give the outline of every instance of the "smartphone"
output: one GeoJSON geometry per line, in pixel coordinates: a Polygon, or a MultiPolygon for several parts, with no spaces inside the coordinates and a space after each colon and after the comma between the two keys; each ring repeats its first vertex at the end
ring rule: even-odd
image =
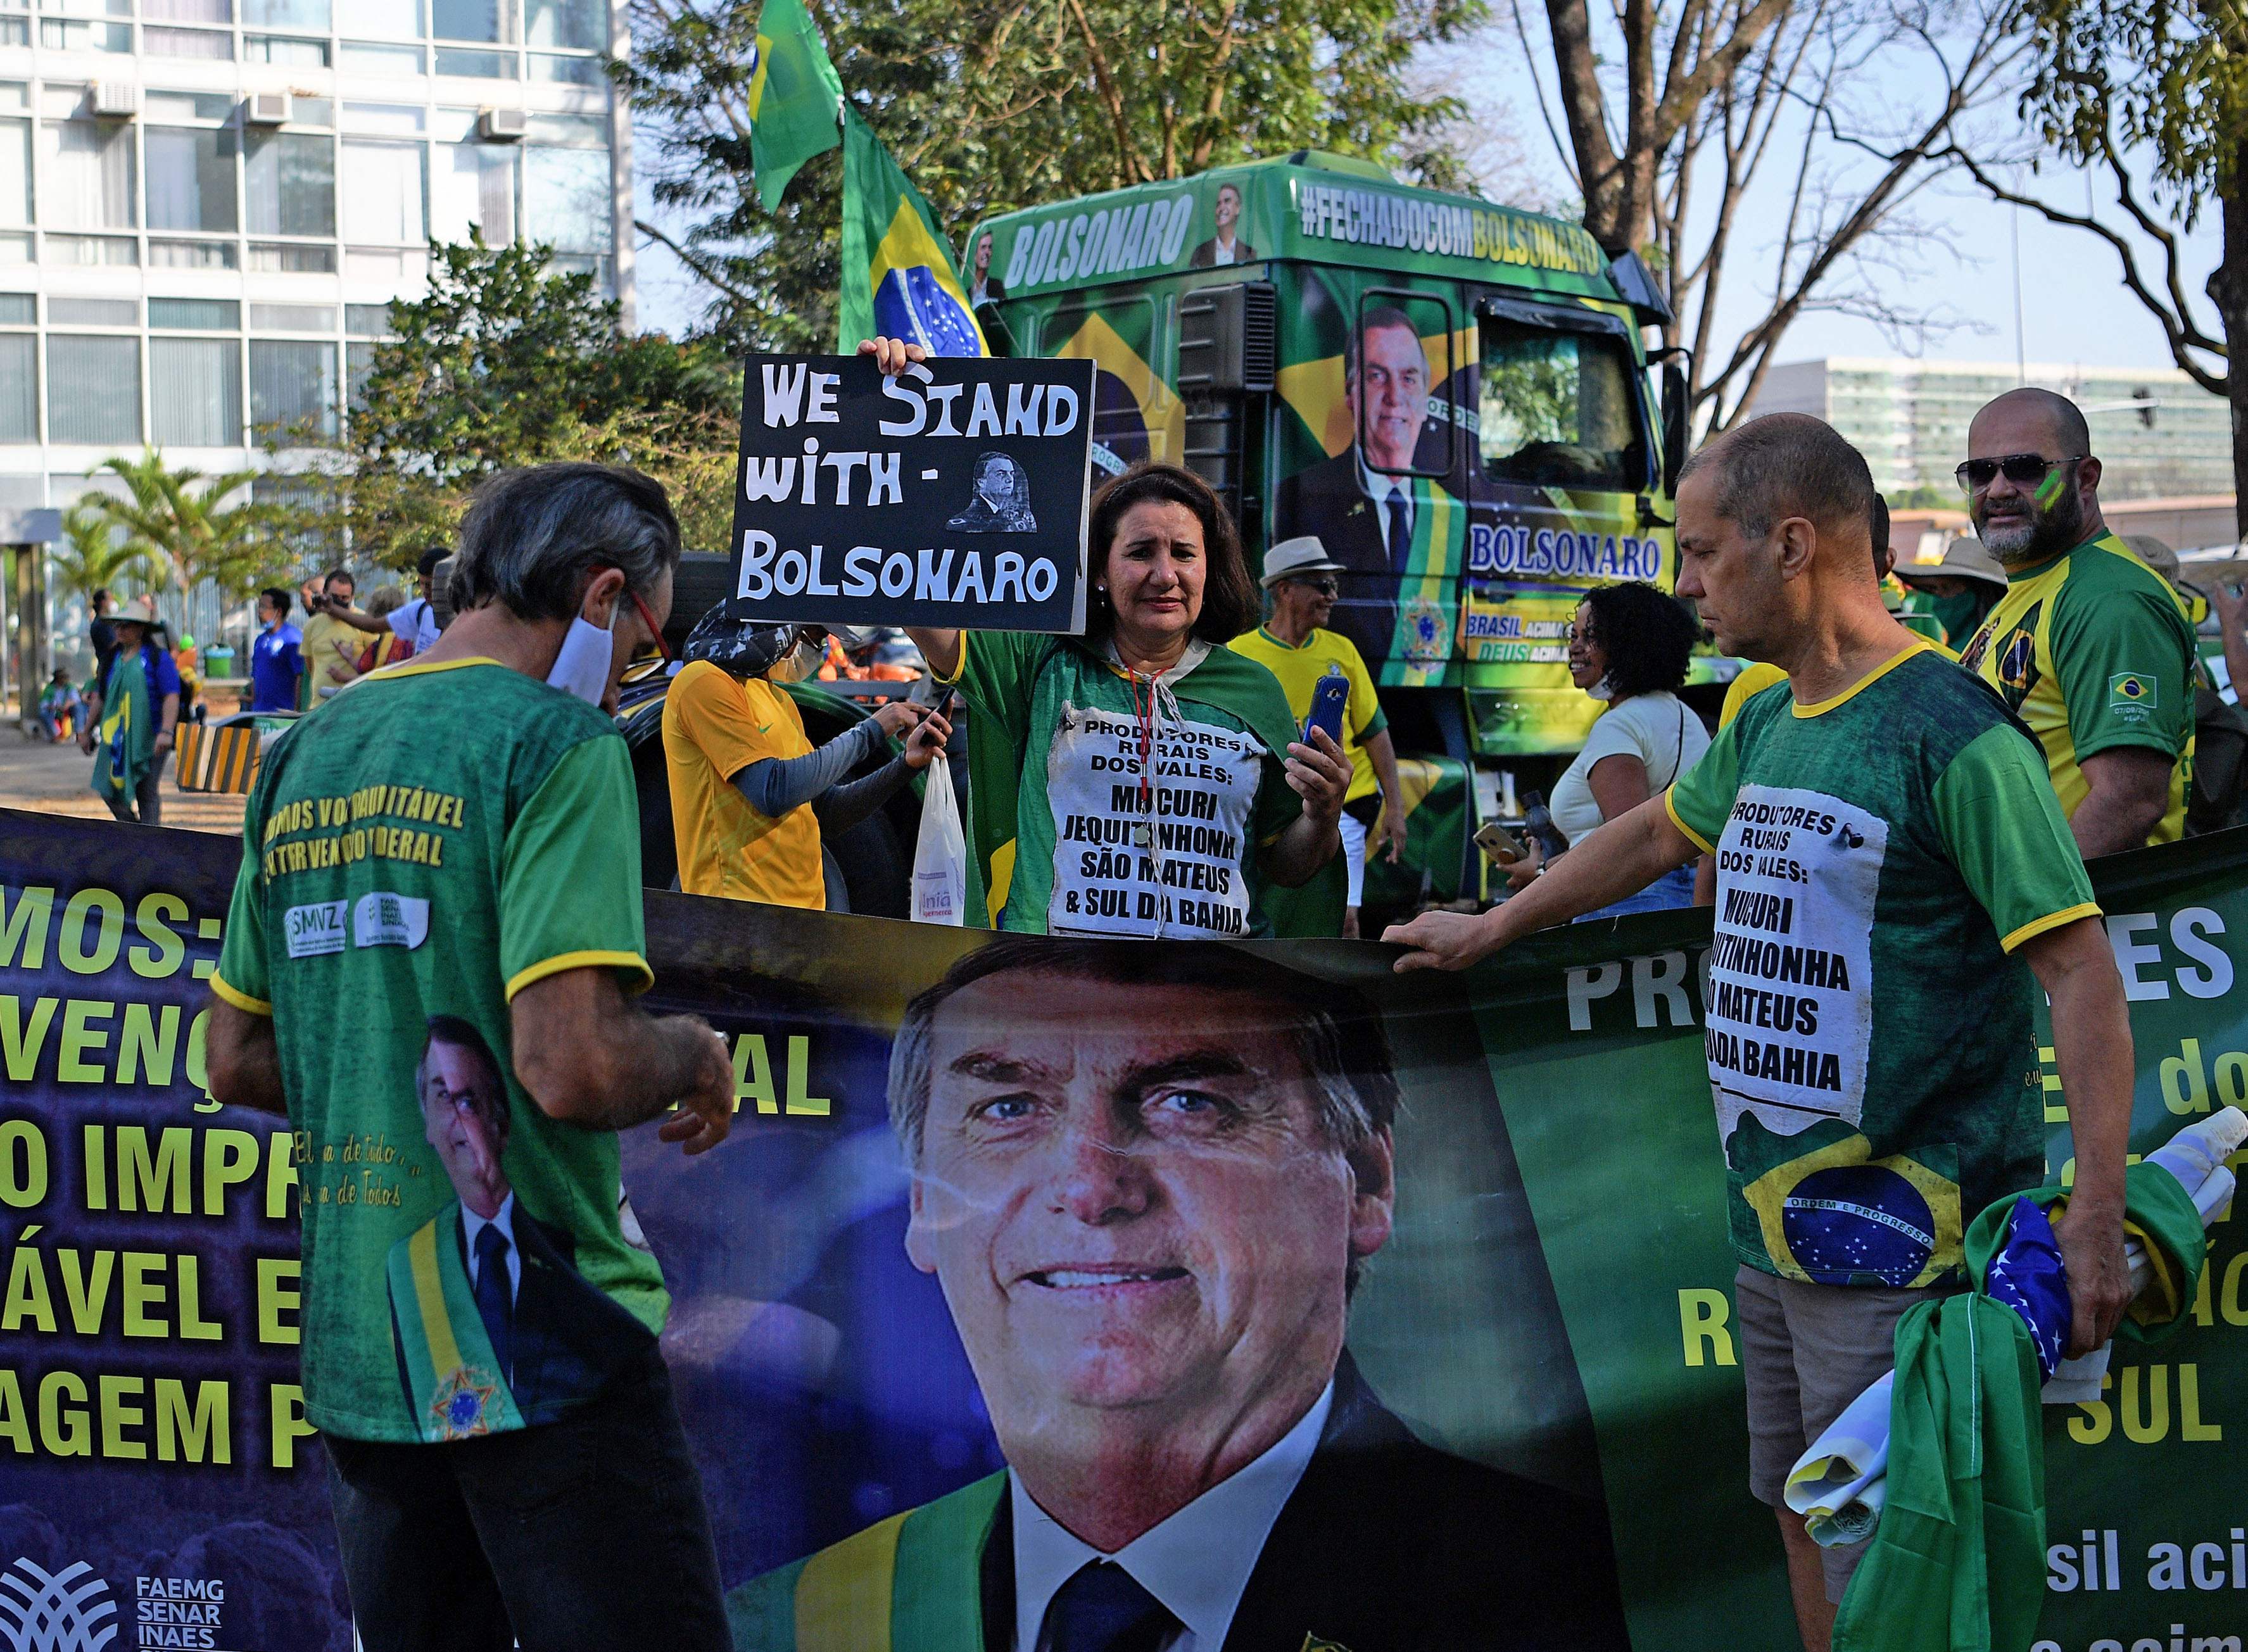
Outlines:
{"type": "Polygon", "coordinates": [[[910,703],[932,709],[939,709],[950,696],[951,685],[940,682],[933,671],[926,671],[916,680],[908,696],[910,703]]]}
{"type": "Polygon", "coordinates": [[[1526,849],[1507,829],[1494,820],[1479,826],[1473,840],[1484,854],[1497,865],[1507,866],[1526,858],[1526,849]]]}
{"type": "Polygon", "coordinates": [[[1348,681],[1340,674],[1329,673],[1318,679],[1312,694],[1310,709],[1304,726],[1304,740],[1308,745],[1310,731],[1314,728],[1324,729],[1338,744],[1341,744],[1344,714],[1349,690],[1348,681]]]}

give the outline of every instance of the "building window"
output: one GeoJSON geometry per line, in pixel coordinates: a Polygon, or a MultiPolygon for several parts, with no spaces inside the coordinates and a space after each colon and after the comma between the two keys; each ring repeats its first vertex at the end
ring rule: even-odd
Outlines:
{"type": "Polygon", "coordinates": [[[139,344],[137,338],[49,334],[46,340],[50,440],[57,443],[104,444],[138,442],[141,435],[139,344]]]}
{"type": "Polygon", "coordinates": [[[365,407],[365,387],[374,369],[376,344],[365,342],[350,342],[346,345],[346,380],[347,407],[355,412],[365,407]]]}
{"type": "Polygon", "coordinates": [[[472,230],[480,230],[486,243],[494,247],[511,245],[515,238],[514,213],[515,151],[503,147],[469,143],[437,146],[433,153],[432,236],[449,243],[468,241],[472,230]]]}
{"type": "Polygon", "coordinates": [[[156,337],[150,340],[150,408],[153,441],[159,446],[239,447],[243,442],[240,344],[233,339],[156,337]]]}
{"type": "Polygon", "coordinates": [[[44,168],[49,185],[44,211],[48,227],[70,230],[131,229],[135,227],[135,171],[132,128],[127,123],[79,119],[46,123],[42,128],[44,168]]]}
{"type": "Polygon", "coordinates": [[[511,43],[513,36],[506,28],[513,8],[498,0],[431,0],[431,31],[437,39],[498,43],[511,43]]]}
{"type": "Polygon", "coordinates": [[[331,244],[251,242],[249,245],[246,266],[250,271],[277,273],[304,273],[332,274],[336,269],[335,248],[331,244]]]}
{"type": "Polygon", "coordinates": [[[246,191],[249,226],[251,233],[332,237],[335,232],[333,145],[326,136],[287,133],[251,137],[246,142],[246,191]]]}
{"type": "Polygon", "coordinates": [[[0,443],[18,444],[35,443],[38,441],[35,336],[26,333],[0,333],[0,443]]]}
{"type": "Polygon", "coordinates": [[[548,243],[559,250],[572,252],[607,252],[613,243],[613,194],[610,158],[606,151],[537,147],[524,150],[524,235],[528,241],[548,243]]]}
{"type": "Polygon", "coordinates": [[[240,304],[233,299],[152,298],[148,301],[150,327],[167,331],[232,332],[240,329],[240,304]]]}
{"type": "Polygon", "coordinates": [[[385,339],[394,336],[389,304],[347,304],[346,307],[346,331],[348,335],[358,338],[385,339]]]}
{"type": "Polygon", "coordinates": [[[153,230],[231,233],[239,229],[236,195],[235,134],[220,127],[150,127],[144,132],[147,226],[153,230]]]}
{"type": "Polygon", "coordinates": [[[132,25],[128,23],[103,23],[45,17],[40,19],[39,43],[43,48],[57,51],[128,53],[132,51],[132,25]]]}
{"type": "Polygon", "coordinates": [[[153,22],[192,23],[227,25],[234,22],[232,0],[142,0],[142,13],[144,19],[153,22]]]}
{"type": "Polygon", "coordinates": [[[339,45],[339,66],[347,72],[398,78],[418,77],[425,72],[424,51],[418,45],[398,45],[346,41],[339,45]]]}
{"type": "Polygon", "coordinates": [[[233,270],[240,268],[239,247],[232,241],[188,241],[151,237],[148,245],[148,263],[151,267],[175,269],[233,270]]]}
{"type": "Polygon", "coordinates": [[[270,432],[293,440],[332,435],[335,428],[336,360],[334,345],[323,342],[252,339],[249,346],[252,424],[261,435],[270,432]]]}
{"type": "Polygon", "coordinates": [[[139,326],[140,315],[138,300],[132,298],[98,298],[50,295],[47,305],[50,326],[131,328],[139,326]]]}
{"type": "Polygon", "coordinates": [[[326,68],[329,65],[329,45],[325,40],[302,39],[259,35],[245,35],[243,45],[244,59],[250,62],[305,68],[326,68]]]}
{"type": "Polygon", "coordinates": [[[133,266],[139,262],[138,242],[131,236],[59,235],[50,233],[45,238],[46,261],[51,264],[77,266],[133,266]]]}
{"type": "Polygon", "coordinates": [[[379,245],[423,244],[428,237],[423,182],[424,147],[419,143],[389,143],[346,140],[342,145],[341,201],[344,239],[353,243],[370,243],[379,245]]]}
{"type": "Polygon", "coordinates": [[[250,312],[250,327],[259,331],[332,333],[336,330],[337,313],[333,305],[252,302],[250,312]]]}
{"type": "Polygon", "coordinates": [[[531,45],[583,50],[604,50],[609,45],[606,27],[606,6],[601,0],[525,0],[525,39],[531,45]]]}
{"type": "Polygon", "coordinates": [[[144,48],[149,54],[206,60],[231,60],[234,56],[234,38],[230,32],[197,29],[185,29],[146,25],[143,30],[144,48]]]}
{"type": "Polygon", "coordinates": [[[468,79],[512,79],[518,78],[516,55],[511,52],[469,50],[439,46],[434,52],[434,72],[437,76],[468,79]]]}
{"type": "Polygon", "coordinates": [[[529,55],[529,78],[533,81],[594,86],[603,85],[607,79],[601,58],[589,56],[558,56],[534,52],[529,55]]]}
{"type": "MultiPolygon", "coordinates": [[[[331,0],[243,0],[243,22],[248,25],[298,30],[324,34],[331,29],[331,0]]],[[[354,10],[378,10],[379,5],[354,5],[354,10]]]]}
{"type": "Polygon", "coordinates": [[[33,222],[33,195],[31,159],[31,123],[26,120],[0,120],[0,223],[28,224],[33,222]]]}

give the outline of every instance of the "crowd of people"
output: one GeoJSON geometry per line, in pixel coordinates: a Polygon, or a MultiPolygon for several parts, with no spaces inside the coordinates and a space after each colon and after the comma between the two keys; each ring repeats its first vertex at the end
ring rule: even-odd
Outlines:
{"type": "MultiPolygon", "coordinates": [[[[1588,593],[1568,637],[1571,679],[1605,709],[1552,794],[1553,845],[1516,867],[1509,897],[1477,914],[1430,910],[1388,931],[1400,970],[1463,968],[1542,927],[1694,900],[1717,904],[1707,1046],[1725,1144],[1754,1496],[1775,1507],[1804,1645],[1822,1652],[1861,1547],[1820,1548],[1780,1498],[1788,1467],[1887,1363],[1899,1319],[1962,1288],[1964,1221],[2045,1175],[2032,1009],[2043,991],[2076,1154],[2059,1235],[2078,1354],[2106,1340],[2128,1300],[2122,1188],[2134,1071],[2125,999],[2084,860],[2180,835],[2194,751],[2194,633],[2180,592],[2103,523],[2088,432],[2064,398],[2017,390],[1977,415],[1959,470],[1978,537],[1922,570],[1932,613],[1894,609],[1885,516],[1864,457],[1818,419],[1777,414],[1736,427],[1687,461],[1677,493],[1678,597],[1629,583],[1588,593]],[[1924,1193],[1940,1165],[1950,1203],[1909,1266],[1806,1258],[1756,1203],[1806,1166],[1804,1131],[1838,1121],[1873,1206],[1884,1173],[1924,1193]],[[1729,1046],[1724,1029],[1788,1013],[1754,963],[1783,891],[1789,929],[1835,958],[1808,1063],[1781,1076],[1729,1046]],[[1700,631],[1753,661],[1714,737],[1679,694],[1700,631]]],[[[423,559],[420,602],[358,609],[347,573],[323,579],[300,633],[285,590],[264,593],[257,696],[330,707],[268,750],[213,993],[207,1066],[218,1100],[286,1114],[316,1140],[417,1130],[467,1179],[447,1237],[305,1199],[305,1411],[329,1437],[334,1507],[360,1635],[369,1648],[422,1646],[483,1623],[489,1644],[619,1645],[658,1611],[675,1644],[727,1644],[709,1526],[655,1340],[664,1310],[655,1261],[627,1233],[611,1133],[663,1116],[662,1137],[699,1154],[726,1139],[737,1089],[724,1042],[697,1018],[648,1014],[633,776],[611,716],[628,663],[664,648],[680,540],[663,490],[633,471],[557,463],[489,482],[465,521],[440,631],[423,559]],[[444,923],[450,945],[297,949],[288,915],[355,893],[349,868],[292,852],[313,803],[374,785],[458,828],[435,855],[415,831],[386,838],[387,899],[444,923]],[[516,1281],[534,1242],[589,1285],[584,1333],[528,1370],[516,1281]],[[496,1365],[497,1384],[447,1387],[405,1352],[436,1317],[496,1365]],[[449,1091],[440,1042],[518,1080],[449,1091]],[[449,1244],[450,1295],[414,1272],[429,1243],[449,1244]]],[[[1356,917],[1364,862],[1405,840],[1396,753],[1357,649],[1329,628],[1338,567],[1315,538],[1274,545],[1255,579],[1224,504],[1193,471],[1155,463],[1109,482],[1091,504],[1091,619],[1084,636],[914,630],[936,686],[965,704],[973,922],[1018,933],[1180,938],[1269,935],[1282,892],[1333,880],[1339,929],[1356,917]],[[1346,683],[1340,738],[1310,715],[1333,677],[1346,683]],[[1199,783],[1189,811],[1160,771],[1190,759],[1199,783]]],[[[893,702],[839,737],[815,745],[790,694],[826,651],[817,628],[739,623],[715,612],[694,627],[667,693],[662,741],[684,889],[810,908],[836,905],[839,881],[824,845],[944,755],[952,722],[926,695],[893,702]]],[[[113,653],[85,711],[120,813],[154,814],[150,776],[177,723],[179,685],[142,599],[113,615],[113,653]]],[[[921,353],[881,339],[864,347],[894,374],[921,353]]]]}

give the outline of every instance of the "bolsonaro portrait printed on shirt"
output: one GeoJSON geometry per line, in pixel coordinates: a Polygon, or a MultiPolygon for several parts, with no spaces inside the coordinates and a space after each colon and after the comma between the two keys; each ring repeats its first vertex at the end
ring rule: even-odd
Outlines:
{"type": "Polygon", "coordinates": [[[1256,950],[1017,937],[971,950],[908,1004],[889,1057],[888,1121],[910,1174],[906,1256],[940,1286],[1005,1467],[735,1588],[728,1603],[738,1649],[868,1646],[1016,1652],[1606,1652],[1628,1647],[1604,1510],[1594,1498],[1454,1454],[1388,1407],[1348,1348],[1356,1299],[1378,1279],[1398,1222],[1399,1074],[1381,1020],[1354,988],[1285,966],[1256,950]]]}

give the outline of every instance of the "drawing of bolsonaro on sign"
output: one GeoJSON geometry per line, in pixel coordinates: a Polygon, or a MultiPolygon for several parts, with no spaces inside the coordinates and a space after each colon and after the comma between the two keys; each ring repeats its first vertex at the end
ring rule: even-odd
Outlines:
{"type": "Polygon", "coordinates": [[[869,359],[755,355],[746,360],[732,552],[734,616],[780,621],[1080,634],[1085,627],[1092,362],[937,358],[886,380],[869,359]]]}

